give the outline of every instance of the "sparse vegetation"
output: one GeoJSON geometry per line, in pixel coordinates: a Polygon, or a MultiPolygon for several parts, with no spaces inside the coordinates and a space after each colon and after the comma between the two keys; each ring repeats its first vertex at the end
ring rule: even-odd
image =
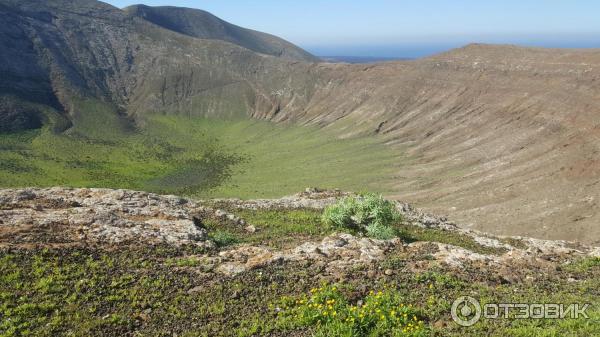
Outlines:
{"type": "Polygon", "coordinates": [[[312,288],[309,295],[303,295],[295,298],[283,297],[279,308],[279,316],[286,324],[310,327],[315,327],[315,336],[330,337],[355,336],[369,336],[373,337],[386,336],[410,336],[415,337],[428,335],[428,330],[424,322],[422,313],[410,304],[406,305],[397,290],[385,288],[377,291],[371,290],[364,298],[357,300],[355,304],[351,303],[348,299],[336,285],[324,285],[318,288],[312,288]]]}
{"type": "Polygon", "coordinates": [[[371,194],[365,194],[357,196],[352,196],[344,198],[335,204],[328,207],[324,210],[322,218],[323,223],[332,227],[347,229],[364,233],[370,237],[378,239],[390,239],[396,236],[396,231],[393,225],[397,222],[401,220],[401,216],[392,202],[384,199],[381,195],[371,194]]]}
{"type": "Polygon", "coordinates": [[[206,219],[205,224],[209,230],[210,236],[219,246],[225,246],[239,243],[256,244],[279,248],[290,247],[306,240],[318,240],[326,235],[331,233],[333,229],[324,227],[320,220],[321,213],[319,211],[310,209],[261,209],[257,210],[236,210],[235,213],[242,218],[249,224],[254,225],[257,231],[250,233],[241,226],[225,221],[221,221],[217,219],[206,219]]]}
{"type": "Polygon", "coordinates": [[[194,267],[200,265],[200,261],[196,258],[192,257],[181,257],[179,258],[169,258],[165,260],[165,262],[168,266],[181,267],[194,267]]]}
{"type": "MultiPolygon", "coordinates": [[[[600,268],[594,267],[580,272],[576,283],[566,281],[569,273],[557,271],[554,275],[539,274],[535,283],[499,284],[481,274],[466,270],[462,273],[440,269],[416,273],[396,262],[393,277],[379,272],[367,279],[365,270],[347,271],[341,283],[325,285],[321,282],[322,269],[317,265],[302,263],[276,264],[231,277],[203,273],[207,266],[193,256],[201,253],[189,248],[160,247],[123,248],[115,251],[76,249],[20,250],[0,250],[0,336],[53,336],[62,335],[85,336],[159,335],[202,336],[384,336],[468,336],[476,337],[501,336],[595,336],[600,330],[599,294],[600,284],[600,268]],[[454,324],[449,316],[453,299],[468,293],[486,303],[590,303],[590,319],[540,320],[482,320],[473,327],[465,328],[454,324]],[[409,322],[415,331],[403,333],[409,322]]],[[[423,257],[402,255],[399,251],[395,261],[412,262],[423,257]]],[[[391,264],[384,261],[382,265],[391,269],[391,264]]]]}
{"type": "MultiPolygon", "coordinates": [[[[478,253],[487,254],[501,254],[507,251],[505,248],[488,247],[480,244],[471,237],[467,235],[457,232],[447,231],[431,228],[425,228],[408,225],[397,226],[398,235],[408,242],[424,241],[444,243],[464,248],[478,253]]],[[[520,244],[519,248],[523,246],[520,244]]]]}
{"type": "Polygon", "coordinates": [[[240,241],[236,235],[226,230],[216,230],[212,232],[211,232],[209,236],[216,243],[218,247],[224,247],[232,245],[240,242],[240,241]]]}
{"type": "Polygon", "coordinates": [[[567,266],[566,269],[573,272],[580,272],[584,273],[589,271],[595,268],[600,270],[600,257],[587,257],[574,262],[574,263],[567,266]]]}

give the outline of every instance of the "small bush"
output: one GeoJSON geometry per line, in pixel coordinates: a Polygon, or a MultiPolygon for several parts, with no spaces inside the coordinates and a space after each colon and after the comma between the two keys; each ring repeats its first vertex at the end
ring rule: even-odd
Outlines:
{"type": "Polygon", "coordinates": [[[319,288],[312,289],[309,295],[304,295],[296,298],[286,297],[282,298],[279,308],[279,316],[285,325],[294,326],[306,326],[315,327],[315,336],[335,337],[340,336],[390,336],[397,337],[403,336],[418,337],[428,335],[428,329],[424,322],[424,318],[420,311],[411,305],[405,305],[395,289],[385,289],[381,291],[372,291],[356,304],[352,304],[336,286],[325,285],[319,288]]]}
{"type": "Polygon", "coordinates": [[[239,243],[240,240],[233,234],[227,231],[221,230],[217,230],[209,235],[210,239],[212,239],[218,247],[224,247],[232,245],[239,243]]]}
{"type": "Polygon", "coordinates": [[[396,230],[391,226],[396,222],[401,221],[401,215],[396,209],[393,203],[376,194],[366,194],[353,197],[347,197],[328,207],[324,211],[322,217],[322,221],[329,226],[354,230],[364,233],[370,237],[378,239],[390,239],[396,236],[396,230]]]}

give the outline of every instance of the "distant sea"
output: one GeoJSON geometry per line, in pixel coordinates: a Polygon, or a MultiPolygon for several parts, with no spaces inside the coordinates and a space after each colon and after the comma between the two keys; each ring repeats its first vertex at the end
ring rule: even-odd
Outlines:
{"type": "Polygon", "coordinates": [[[363,45],[300,45],[304,49],[328,62],[367,63],[401,60],[417,59],[434,55],[453,49],[462,47],[471,43],[508,44],[533,47],[558,48],[600,48],[600,34],[582,34],[568,35],[570,34],[548,36],[543,35],[535,36],[522,35],[502,38],[487,37],[470,37],[451,39],[437,42],[409,43],[410,42],[384,45],[367,44],[363,45]]]}
{"type": "Polygon", "coordinates": [[[335,63],[344,63],[361,64],[382,62],[404,60],[410,60],[413,58],[391,57],[376,57],[354,56],[317,56],[326,62],[335,63]]]}

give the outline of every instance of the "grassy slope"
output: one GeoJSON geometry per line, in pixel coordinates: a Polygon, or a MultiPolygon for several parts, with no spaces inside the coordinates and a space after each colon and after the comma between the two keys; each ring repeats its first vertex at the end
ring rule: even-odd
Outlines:
{"type": "Polygon", "coordinates": [[[242,162],[233,168],[231,180],[208,194],[212,196],[249,197],[271,197],[294,193],[308,186],[315,186],[353,190],[373,190],[386,192],[391,181],[391,177],[398,162],[399,154],[379,143],[378,139],[364,139],[338,140],[334,134],[311,128],[277,126],[267,122],[249,121],[239,121],[235,122],[198,120],[186,125],[186,132],[192,133],[196,130],[202,130],[213,137],[218,138],[231,152],[241,155],[242,162]]]}
{"type": "Polygon", "coordinates": [[[79,108],[87,112],[75,117],[75,127],[66,134],[54,134],[48,129],[0,136],[0,186],[8,187],[64,185],[68,186],[126,188],[207,197],[275,197],[296,192],[308,186],[336,187],[352,190],[372,190],[385,192],[399,155],[375,139],[338,140],[333,133],[309,128],[278,126],[266,122],[243,120],[230,121],[211,119],[157,116],[150,117],[142,130],[132,130],[107,107],[82,101],[79,108]]]}

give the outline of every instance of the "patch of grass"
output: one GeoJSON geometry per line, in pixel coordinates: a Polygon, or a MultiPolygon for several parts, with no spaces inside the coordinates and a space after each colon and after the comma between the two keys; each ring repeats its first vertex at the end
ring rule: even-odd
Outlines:
{"type": "Polygon", "coordinates": [[[420,284],[424,283],[432,289],[434,285],[443,288],[459,288],[465,284],[458,279],[448,274],[447,274],[433,270],[425,272],[414,274],[414,281],[420,284]]]}
{"type": "Polygon", "coordinates": [[[587,257],[579,260],[571,264],[566,266],[566,269],[573,272],[579,272],[583,273],[588,272],[593,269],[596,268],[596,269],[600,269],[600,257],[587,257]]]}
{"type": "Polygon", "coordinates": [[[501,254],[507,251],[505,248],[499,248],[484,246],[475,241],[472,237],[456,232],[430,228],[425,228],[409,225],[396,226],[400,237],[409,242],[423,241],[444,243],[464,248],[482,254],[501,254]]]}
{"type": "Polygon", "coordinates": [[[381,192],[390,192],[393,174],[401,156],[398,152],[382,144],[380,139],[370,138],[339,139],[334,132],[312,127],[282,126],[266,122],[245,120],[229,121],[210,119],[191,119],[182,124],[178,118],[166,117],[160,119],[163,126],[173,126],[187,134],[203,134],[219,140],[226,149],[241,156],[244,161],[233,167],[230,179],[212,190],[198,194],[204,197],[235,197],[239,198],[276,197],[296,193],[308,186],[317,186],[325,188],[339,188],[347,190],[369,190],[381,192]]]}
{"type": "Polygon", "coordinates": [[[364,233],[371,237],[384,240],[392,238],[396,236],[396,231],[392,225],[401,220],[401,216],[393,203],[376,194],[366,194],[362,195],[347,197],[340,200],[336,203],[327,207],[324,211],[322,216],[322,220],[325,225],[337,228],[347,229],[364,233]]]}
{"type": "Polygon", "coordinates": [[[321,212],[317,210],[309,209],[283,209],[269,210],[265,209],[251,210],[240,209],[233,212],[257,229],[254,233],[247,232],[244,227],[227,221],[221,221],[214,219],[209,219],[203,220],[210,234],[217,244],[224,246],[237,243],[243,243],[268,246],[277,248],[290,247],[307,240],[317,240],[324,236],[333,233],[332,229],[322,225],[320,220],[321,212]]]}
{"type": "Polygon", "coordinates": [[[399,154],[376,139],[361,138],[341,140],[332,132],[309,127],[285,126],[250,120],[225,120],[149,115],[142,129],[133,129],[123,117],[102,104],[85,101],[78,105],[78,112],[74,120],[75,126],[62,134],[54,133],[52,125],[40,130],[0,135],[0,187],[56,186],[125,188],[202,197],[279,197],[297,192],[308,186],[317,186],[355,190],[366,189],[389,193],[393,172],[398,162],[399,154]]]}
{"type": "Polygon", "coordinates": [[[219,247],[224,247],[236,244],[240,242],[240,240],[237,235],[234,234],[226,230],[215,230],[210,233],[209,236],[217,245],[219,247]]]}
{"type": "Polygon", "coordinates": [[[165,260],[166,265],[170,266],[183,267],[194,267],[199,266],[200,262],[197,258],[193,257],[180,257],[178,258],[169,258],[165,260]]]}

